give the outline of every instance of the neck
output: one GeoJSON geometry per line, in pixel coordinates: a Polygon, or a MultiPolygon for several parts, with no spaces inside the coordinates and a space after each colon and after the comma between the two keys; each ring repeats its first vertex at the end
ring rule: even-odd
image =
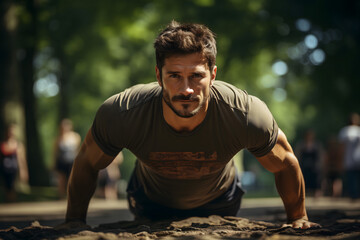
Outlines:
{"type": "Polygon", "coordinates": [[[172,109],[168,106],[164,100],[163,98],[162,101],[163,115],[167,124],[172,127],[175,131],[180,132],[190,132],[192,131],[203,122],[206,116],[208,107],[209,100],[207,101],[197,114],[192,117],[188,118],[184,118],[180,117],[174,113],[172,109]]]}

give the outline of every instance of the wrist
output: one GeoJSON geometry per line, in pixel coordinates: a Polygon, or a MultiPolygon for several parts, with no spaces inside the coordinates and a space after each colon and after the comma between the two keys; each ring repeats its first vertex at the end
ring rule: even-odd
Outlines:
{"type": "Polygon", "coordinates": [[[304,220],[308,221],[308,216],[306,215],[304,216],[295,217],[291,218],[288,218],[288,223],[290,224],[296,221],[300,220],[304,220]]]}

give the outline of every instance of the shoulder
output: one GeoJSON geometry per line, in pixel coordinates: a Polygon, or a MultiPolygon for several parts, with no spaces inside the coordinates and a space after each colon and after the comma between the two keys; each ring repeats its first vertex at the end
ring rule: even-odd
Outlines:
{"type": "Polygon", "coordinates": [[[217,102],[221,102],[227,104],[229,107],[246,111],[247,109],[249,95],[248,94],[245,90],[242,90],[228,83],[218,80],[216,80],[211,88],[211,97],[217,101],[217,102]]]}
{"type": "Polygon", "coordinates": [[[234,110],[238,110],[244,113],[247,117],[250,124],[258,125],[262,125],[263,121],[270,122],[272,121],[273,117],[266,104],[262,100],[255,96],[249,94],[244,90],[238,88],[228,83],[222,81],[216,80],[211,89],[211,96],[217,103],[221,103],[225,104],[230,107],[234,110]]]}
{"type": "Polygon", "coordinates": [[[249,96],[248,101],[248,121],[254,125],[257,126],[272,124],[273,122],[273,116],[265,102],[262,101],[262,100],[255,96],[249,96]]]}
{"type": "Polygon", "coordinates": [[[99,112],[101,112],[109,110],[113,111],[115,110],[121,112],[129,110],[135,108],[148,102],[161,95],[161,88],[157,82],[146,84],[138,84],[124,90],[124,91],[114,95],[107,99],[100,107],[99,112]]]}
{"type": "Polygon", "coordinates": [[[223,102],[227,104],[233,108],[242,110],[246,112],[250,112],[253,114],[260,114],[264,109],[268,111],[267,106],[262,100],[255,96],[249,94],[244,90],[238,88],[228,83],[221,81],[215,81],[211,89],[211,95],[215,100],[223,102]]]}
{"type": "Polygon", "coordinates": [[[124,91],[114,95],[107,99],[99,108],[96,113],[95,118],[93,123],[93,127],[100,128],[103,130],[105,129],[109,132],[114,131],[113,127],[116,126],[118,130],[122,128],[118,121],[131,121],[133,120],[132,116],[136,115],[140,112],[144,111],[144,109],[149,109],[150,104],[156,101],[161,95],[161,88],[157,82],[146,84],[139,84],[124,90],[124,91]]]}
{"type": "Polygon", "coordinates": [[[126,89],[121,93],[114,95],[109,98],[101,105],[96,114],[91,128],[91,132],[95,141],[102,150],[107,154],[113,156],[117,155],[118,153],[124,146],[128,140],[128,136],[132,133],[131,130],[135,128],[144,121],[144,116],[151,117],[149,113],[155,108],[156,104],[161,96],[161,87],[155,82],[153,83],[136,85],[130,88],[126,89]]]}

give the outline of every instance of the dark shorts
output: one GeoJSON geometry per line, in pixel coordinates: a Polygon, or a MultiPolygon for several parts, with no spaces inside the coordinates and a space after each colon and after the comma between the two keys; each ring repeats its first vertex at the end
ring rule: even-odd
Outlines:
{"type": "Polygon", "coordinates": [[[305,183],[305,188],[308,190],[315,190],[320,188],[319,177],[318,178],[319,174],[313,169],[309,169],[305,168],[307,169],[302,169],[302,171],[305,183]]]}
{"type": "Polygon", "coordinates": [[[115,187],[116,185],[116,179],[111,179],[106,169],[103,169],[99,171],[98,178],[98,186],[103,188],[107,186],[115,187]]]}
{"type": "Polygon", "coordinates": [[[342,173],[338,171],[329,171],[326,176],[328,180],[333,181],[337,180],[338,179],[342,179],[342,173]]]}
{"type": "Polygon", "coordinates": [[[56,170],[61,173],[65,175],[66,175],[67,178],[69,178],[72,168],[73,163],[70,163],[61,161],[57,161],[56,166],[56,170]]]}
{"type": "Polygon", "coordinates": [[[14,188],[16,177],[17,177],[18,169],[17,162],[16,164],[12,164],[10,167],[6,167],[4,163],[1,163],[1,158],[0,160],[0,177],[3,178],[4,183],[6,190],[13,190],[14,188]]]}
{"type": "Polygon", "coordinates": [[[167,219],[180,219],[194,216],[205,217],[212,215],[229,216],[236,216],[237,213],[240,207],[242,196],[244,192],[241,188],[239,175],[237,174],[231,187],[223,194],[210,202],[193,209],[177,209],[164,206],[149,199],[146,195],[142,186],[139,182],[135,175],[135,171],[134,170],[127,189],[127,195],[130,211],[134,214],[136,219],[140,219],[142,218],[154,220],[167,219]]]}
{"type": "Polygon", "coordinates": [[[350,198],[355,199],[360,199],[360,169],[353,169],[349,170],[346,170],[345,175],[345,179],[344,190],[345,192],[350,198]]]}
{"type": "Polygon", "coordinates": [[[10,190],[14,189],[15,182],[17,174],[16,172],[14,173],[7,173],[1,172],[1,174],[3,177],[6,190],[10,191],[10,190]]]}

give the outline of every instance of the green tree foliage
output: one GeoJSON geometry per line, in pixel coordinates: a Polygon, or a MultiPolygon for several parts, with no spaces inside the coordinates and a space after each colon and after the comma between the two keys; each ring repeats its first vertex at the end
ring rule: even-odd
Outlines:
{"type": "MultiPolygon", "coordinates": [[[[43,0],[37,1],[37,41],[33,44],[36,50],[34,63],[36,80],[34,89],[38,109],[36,117],[41,134],[47,166],[51,166],[52,158],[52,143],[57,131],[57,126],[61,118],[68,117],[74,121],[75,129],[84,137],[90,127],[97,108],[106,98],[134,84],[155,81],[153,41],[160,30],[173,19],[182,22],[196,22],[206,24],[216,33],[218,45],[218,78],[231,83],[259,97],[266,102],[275,116],[279,125],[286,133],[290,141],[295,141],[306,128],[313,127],[324,140],[330,135],[336,135],[350,111],[359,111],[359,73],[356,65],[359,61],[359,3],[355,0],[330,2],[323,0],[313,2],[300,0],[289,1],[281,0],[179,0],[167,1],[163,0],[145,1],[90,1],[86,2],[65,0],[43,0]]],[[[24,11],[19,13],[19,19],[28,19],[28,13],[24,11]]],[[[17,39],[27,38],[30,33],[20,32],[17,39]]],[[[15,2],[21,8],[25,8],[25,1],[15,2]]]]}
{"type": "MultiPolygon", "coordinates": [[[[359,54],[360,18],[359,14],[360,6],[359,2],[355,0],[345,1],[328,1],[320,0],[315,2],[303,1],[267,1],[265,7],[269,14],[280,17],[288,30],[288,33],[283,36],[278,43],[286,54],[282,59],[288,63],[291,70],[285,80],[289,90],[289,97],[295,100],[301,111],[300,119],[297,129],[302,130],[311,126],[324,138],[336,134],[340,127],[346,123],[349,113],[353,111],[360,112],[360,103],[358,93],[360,87],[359,74],[356,64],[360,60],[359,54]],[[319,61],[323,57],[324,61],[319,61]]],[[[281,31],[282,25],[280,24],[277,31],[281,31]]]]}

